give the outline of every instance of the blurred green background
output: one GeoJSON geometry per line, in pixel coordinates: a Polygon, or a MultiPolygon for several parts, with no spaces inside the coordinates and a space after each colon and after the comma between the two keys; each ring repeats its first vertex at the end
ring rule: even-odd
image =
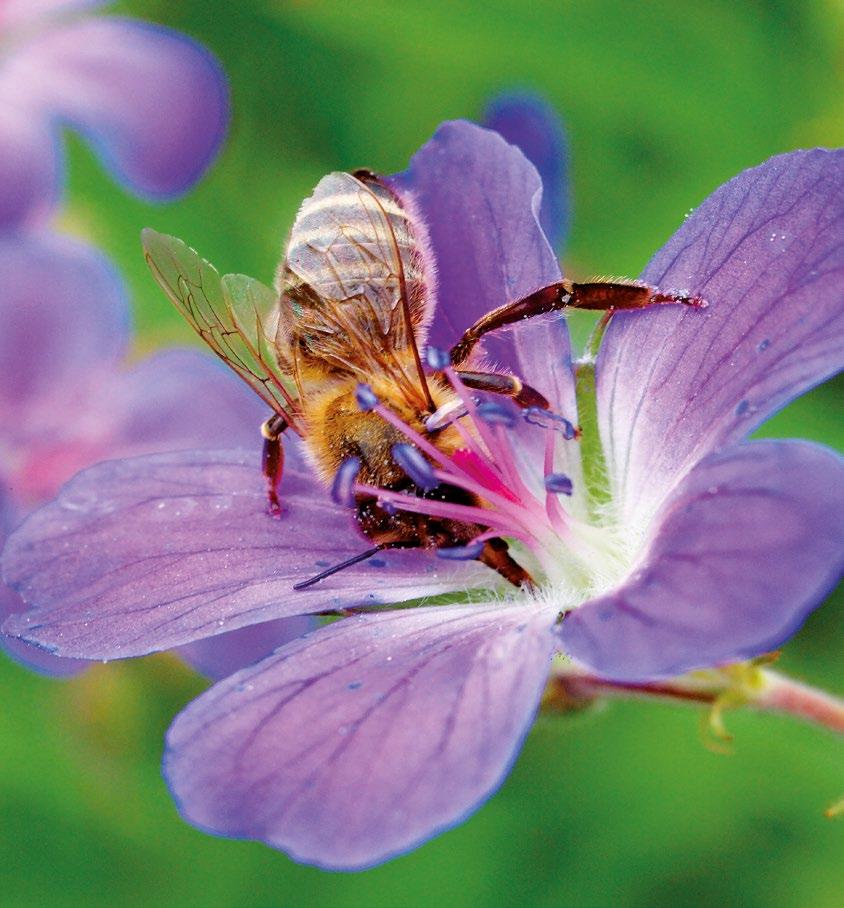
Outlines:
{"type": "MultiPolygon", "coordinates": [[[[325,171],[363,166],[396,171],[444,118],[479,117],[488,99],[502,88],[539,90],[565,117],[571,145],[573,225],[564,258],[570,274],[636,275],[691,208],[725,179],[775,153],[799,147],[842,144],[842,6],[835,0],[766,0],[638,3],[610,0],[572,2],[378,3],[131,0],[113,9],[176,27],[202,40],[219,56],[231,78],[234,120],[227,148],[205,181],[184,201],[155,208],[128,197],[110,181],[81,142],[69,139],[71,197],[62,225],[97,242],[118,261],[132,292],[141,352],[169,342],[192,342],[190,332],[145,275],[137,235],[146,224],[182,236],[222,268],[270,279],[297,206],[325,171]]],[[[181,823],[158,775],[162,736],[173,714],[205,686],[203,681],[167,656],[97,667],[71,683],[42,679],[0,660],[0,901],[4,906],[147,905],[184,906],[672,906],[721,905],[838,908],[844,903],[844,821],[827,820],[822,810],[842,794],[841,749],[832,736],[785,719],[749,714],[728,715],[734,753],[717,755],[703,745],[696,710],[622,702],[572,718],[541,718],[503,789],[467,823],[387,866],[351,876],[301,867],[261,845],[213,839],[181,823]]],[[[843,694],[840,656],[844,625],[840,597],[815,613],[781,658],[782,669],[843,694]]],[[[841,385],[827,385],[795,404],[767,425],[765,434],[804,436],[844,448],[841,385]]]]}

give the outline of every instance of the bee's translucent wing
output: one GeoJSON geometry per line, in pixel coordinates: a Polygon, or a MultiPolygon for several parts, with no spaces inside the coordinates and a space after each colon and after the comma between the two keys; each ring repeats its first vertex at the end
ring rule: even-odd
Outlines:
{"type": "MultiPolygon", "coordinates": [[[[296,311],[297,330],[315,355],[345,367],[360,367],[363,372],[395,371],[399,366],[394,355],[411,347],[423,336],[430,316],[432,275],[426,264],[419,235],[423,227],[384,183],[373,175],[328,174],[301,207],[292,230],[281,280],[282,291],[296,311]]],[[[417,382],[425,384],[420,365],[417,382]]]]}
{"type": "Polygon", "coordinates": [[[297,412],[295,385],[279,366],[266,326],[276,306],[276,294],[269,288],[248,276],[232,274],[221,277],[215,268],[179,239],[147,228],[141,233],[146,262],[157,282],[186,319],[214,352],[234,371],[277,413],[297,431],[297,412]]]}

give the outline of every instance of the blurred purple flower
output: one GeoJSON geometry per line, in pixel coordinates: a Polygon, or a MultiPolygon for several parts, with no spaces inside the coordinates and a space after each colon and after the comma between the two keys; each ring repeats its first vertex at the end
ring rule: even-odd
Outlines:
{"type": "MultiPolygon", "coordinates": [[[[80,475],[11,537],[4,556],[4,571],[34,608],[6,623],[8,631],[64,655],[109,659],[179,646],[227,627],[332,609],[404,602],[451,592],[452,604],[360,613],[318,630],[211,688],[177,717],[168,735],[165,774],[185,818],[216,834],[259,839],[304,861],[335,869],[363,869],[409,849],[466,817],[501,783],[536,713],[553,653],[564,652],[610,680],[645,681],[755,656],[783,642],[819,602],[840,572],[844,531],[844,467],[838,455],[817,445],[793,441],[744,441],[774,410],[840,369],[843,352],[844,153],[817,150],[783,155],[736,177],[703,202],[651,262],[642,278],[664,288],[689,288],[709,301],[706,311],[670,307],[613,317],[596,363],[598,438],[572,439],[571,424],[551,416],[472,412],[476,449],[438,464],[450,481],[482,492],[491,534],[508,536],[540,585],[534,594],[514,591],[476,562],[441,560],[420,552],[388,552],[297,593],[292,585],[360,550],[346,510],[334,504],[311,476],[294,467],[285,476],[283,520],[269,518],[257,458],[234,452],[188,452],[103,464],[80,475]],[[589,495],[584,458],[603,449],[607,502],[589,495]]],[[[394,181],[399,192],[412,194],[425,219],[438,268],[438,308],[429,341],[445,348],[482,312],[559,278],[559,267],[539,224],[541,181],[524,156],[494,133],[463,123],[445,124],[394,181]]],[[[531,322],[490,342],[495,360],[513,368],[548,396],[556,413],[576,423],[575,381],[565,321],[531,322]]],[[[381,498],[409,510],[454,506],[380,491],[381,498]]]]}
{"type": "MultiPolygon", "coordinates": [[[[5,0],[0,7],[0,298],[0,478],[0,540],[33,507],[53,497],[61,484],[80,468],[106,458],[189,447],[238,438],[242,444],[255,443],[262,414],[256,403],[206,356],[187,350],[165,351],[133,368],[123,367],[128,339],[128,309],[119,280],[105,259],[91,249],[49,233],[35,235],[30,230],[53,212],[62,187],[61,127],[68,126],[84,134],[113,175],[132,192],[150,198],[170,198],[192,187],[220,149],[228,121],[228,89],[222,69],[202,46],[171,30],[125,19],[93,17],[87,13],[104,4],[95,0],[5,0]]],[[[308,620],[237,630],[213,643],[190,644],[181,654],[207,675],[220,678],[308,628],[308,620]]],[[[71,674],[86,664],[57,657],[5,636],[0,644],[28,666],[53,674],[71,674]]],[[[25,604],[6,586],[0,587],[0,616],[23,610],[25,604]]]]}
{"type": "MultiPolygon", "coordinates": [[[[0,540],[34,507],[52,498],[64,482],[82,467],[110,458],[216,444],[224,440],[255,447],[263,411],[257,400],[209,356],[189,349],[169,349],[130,366],[126,361],[129,338],[129,311],[122,284],[106,259],[92,248],[56,234],[0,236],[0,437],[0,540]]],[[[275,645],[305,630],[308,622],[295,621],[280,635],[278,627],[247,629],[225,637],[215,647],[193,645],[184,655],[201,670],[217,678],[273,650],[275,645]]],[[[86,666],[83,662],[59,658],[13,638],[1,637],[0,645],[29,666],[53,674],[69,674],[86,666]]],[[[0,616],[25,610],[21,598],[8,587],[0,586],[0,616]]]]}
{"type": "Polygon", "coordinates": [[[228,123],[228,92],[225,77],[215,59],[200,45],[175,31],[128,19],[89,15],[89,11],[104,4],[82,0],[5,0],[0,10],[0,230],[43,222],[56,205],[63,181],[60,130],[65,125],[83,134],[115,178],[134,193],[151,198],[169,198],[187,190],[200,177],[218,152],[228,123]]]}

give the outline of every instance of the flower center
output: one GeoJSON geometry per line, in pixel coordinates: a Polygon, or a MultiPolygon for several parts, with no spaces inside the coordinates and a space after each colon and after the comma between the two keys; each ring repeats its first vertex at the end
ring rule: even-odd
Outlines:
{"type": "Polygon", "coordinates": [[[475,559],[486,540],[503,537],[513,544],[515,557],[527,568],[538,585],[537,596],[550,595],[558,609],[571,607],[613,586],[630,566],[623,537],[607,518],[591,516],[587,492],[581,478],[560,470],[560,462],[577,463],[577,457],[566,457],[566,448],[580,444],[580,430],[561,414],[534,408],[520,410],[508,402],[477,401],[461,380],[458,372],[449,365],[441,370],[454,390],[455,399],[428,418],[424,434],[411,427],[365,385],[358,386],[357,400],[362,409],[375,412],[407,437],[407,443],[393,445],[393,458],[418,488],[426,492],[445,484],[470,492],[478,503],[465,504],[377,486],[357,481],[359,463],[350,458],[339,469],[332,491],[336,500],[349,503],[356,494],[374,498],[384,508],[477,525],[484,529],[465,546],[437,549],[438,556],[449,559],[475,559]],[[436,433],[446,425],[454,426],[463,443],[450,454],[436,445],[436,433]]]}

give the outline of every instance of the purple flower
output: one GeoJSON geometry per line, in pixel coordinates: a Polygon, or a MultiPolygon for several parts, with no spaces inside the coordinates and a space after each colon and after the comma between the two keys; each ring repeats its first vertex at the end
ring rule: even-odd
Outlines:
{"type": "MultiPolygon", "coordinates": [[[[51,214],[60,194],[62,175],[60,132],[65,124],[84,134],[115,177],[137,195],[167,199],[192,187],[219,151],[228,121],[228,92],[224,72],[204,48],[176,32],[130,20],[89,16],[97,0],[7,0],[0,9],[0,218],[0,355],[0,444],[3,486],[0,492],[0,540],[32,508],[53,496],[63,481],[84,466],[105,458],[188,447],[237,438],[245,445],[257,437],[261,409],[206,357],[188,350],[169,350],[130,369],[122,365],[128,340],[128,310],[121,285],[106,261],[93,250],[51,234],[37,236],[28,231],[51,214]]],[[[309,622],[300,620],[229,633],[216,642],[191,643],[181,654],[206,674],[219,678],[307,628],[309,622]]],[[[0,644],[30,667],[54,674],[72,674],[85,664],[54,656],[6,636],[0,644]]],[[[0,589],[0,616],[24,610],[22,599],[4,585],[0,589]]]]}
{"type": "Polygon", "coordinates": [[[152,198],[168,198],[187,190],[201,176],[220,148],[228,120],[228,96],[225,78],[218,64],[203,47],[177,32],[128,19],[91,16],[87,11],[104,4],[82,0],[6,0],[0,12],[0,229],[43,221],[55,206],[62,184],[61,128],[66,125],[82,133],[114,176],[132,192],[152,198]]]}
{"type": "MultiPolygon", "coordinates": [[[[132,365],[126,362],[129,339],[129,311],[122,284],[105,258],[93,249],[63,236],[48,234],[0,236],[0,272],[3,276],[0,314],[0,540],[31,510],[54,496],[64,481],[83,467],[105,459],[219,443],[223,439],[254,448],[264,414],[257,400],[210,357],[188,349],[169,349],[132,365]]],[[[280,642],[307,628],[294,620],[282,635],[277,627],[263,628],[264,640],[256,640],[256,629],[246,629],[212,647],[196,643],[183,654],[204,672],[218,678],[270,651],[280,642]]],[[[0,642],[13,655],[34,668],[56,675],[76,672],[86,664],[57,657],[13,638],[1,637],[0,642]]],[[[0,585],[0,613],[3,617],[26,608],[15,591],[0,585]]]]}
{"type": "MultiPolygon", "coordinates": [[[[106,659],[155,651],[270,618],[404,602],[413,608],[364,610],[300,639],[209,689],[176,719],[168,735],[164,772],[185,818],[212,833],[263,840],[301,860],[336,869],[361,869],[409,849],[466,817],[501,783],[537,711],[553,655],[560,651],[610,680],[648,681],[761,654],[790,636],[840,574],[844,531],[844,467],[836,454],[812,443],[744,440],[770,413],[841,368],[844,326],[841,280],[844,264],[844,153],[819,150],[782,155],[736,177],[703,202],[654,258],[642,278],[662,288],[685,288],[709,301],[707,310],[671,306],[612,317],[594,367],[596,394],[577,393],[564,320],[534,321],[490,341],[486,350],[548,396],[554,412],[505,415],[501,408],[480,409],[448,369],[465,409],[466,450],[445,458],[422,437],[409,435],[442,479],[475,492],[488,504],[471,518],[512,541],[514,554],[538,582],[534,592],[517,591],[474,561],[389,551],[296,593],[293,585],[361,550],[347,513],[311,475],[295,467],[284,476],[282,519],[270,519],[257,458],[235,452],[189,452],[102,464],[82,474],[11,537],[4,556],[4,572],[34,608],[6,622],[6,630],[64,655],[106,659]],[[579,402],[584,428],[596,422],[599,434],[574,433],[579,402]],[[450,593],[450,604],[426,604],[426,597],[450,593]]],[[[465,123],[446,123],[393,182],[424,217],[438,269],[438,307],[428,341],[447,349],[478,314],[560,278],[559,267],[539,223],[541,184],[534,168],[498,135],[465,123]]],[[[458,504],[373,490],[396,509],[469,517],[458,504]]]]}

